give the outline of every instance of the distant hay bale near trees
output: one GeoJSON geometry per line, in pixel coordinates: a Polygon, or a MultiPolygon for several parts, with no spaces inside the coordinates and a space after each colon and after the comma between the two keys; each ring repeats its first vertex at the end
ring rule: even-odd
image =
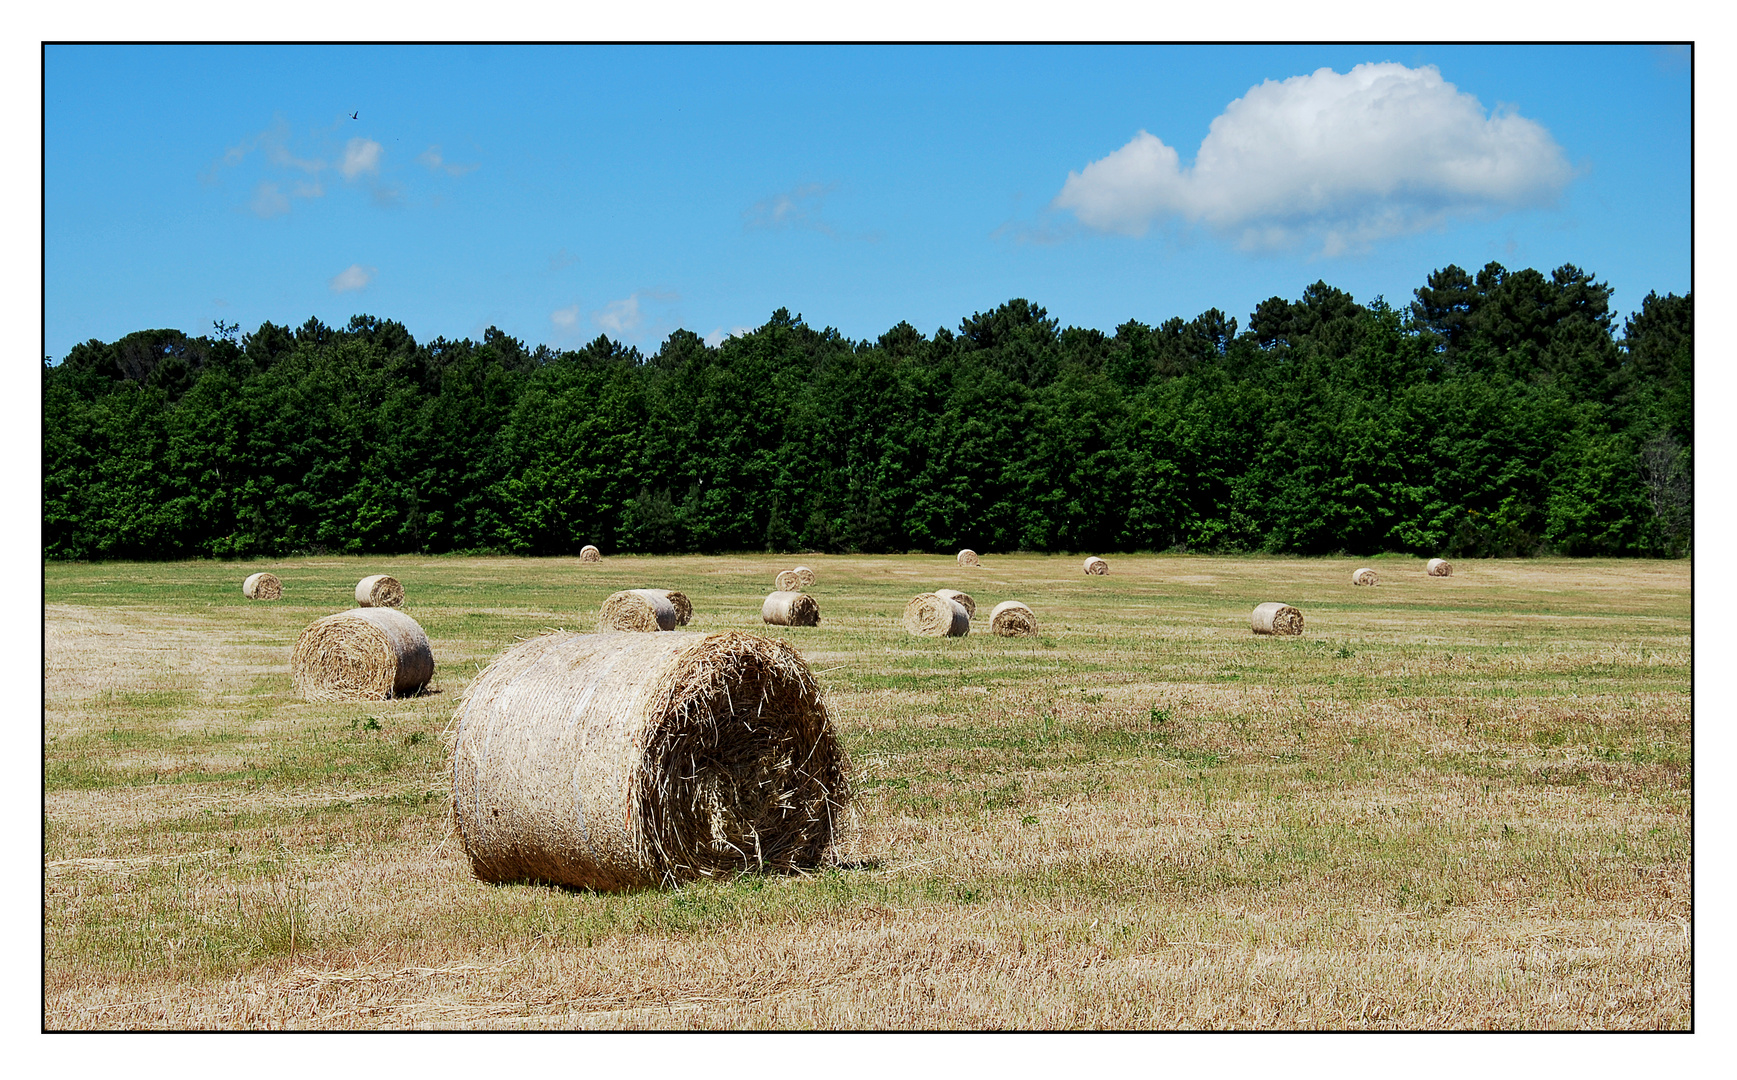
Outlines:
{"type": "Polygon", "coordinates": [[[969,594],[951,589],[935,589],[936,595],[955,601],[965,608],[968,617],[974,618],[976,605],[974,600],[969,594]]]}
{"type": "Polygon", "coordinates": [[[1304,618],[1299,609],[1282,603],[1268,602],[1254,607],[1251,617],[1251,628],[1255,634],[1287,636],[1299,635],[1303,632],[1304,618]]]}
{"type": "Polygon", "coordinates": [[[969,634],[970,618],[962,604],[932,592],[919,594],[906,604],[902,619],[903,626],[909,633],[919,636],[963,636],[969,634]]]}
{"type": "Polygon", "coordinates": [[[974,567],[979,565],[979,559],[977,553],[968,548],[960,551],[957,555],[957,561],[959,565],[974,567]]]}
{"type": "Polygon", "coordinates": [[[1108,563],[1100,557],[1092,556],[1087,558],[1084,562],[1084,574],[1098,576],[1106,575],[1108,571],[1108,563]]]}
{"type": "Polygon", "coordinates": [[[1439,558],[1433,558],[1428,561],[1427,568],[1427,575],[1434,577],[1446,577],[1452,574],[1452,566],[1447,560],[1439,558]]]}
{"type": "Polygon", "coordinates": [[[581,550],[579,556],[582,563],[595,563],[599,562],[601,558],[601,554],[598,548],[593,545],[586,544],[581,550]]]}
{"type": "Polygon", "coordinates": [[[291,657],[291,682],[298,695],[308,701],[379,700],[405,696],[423,689],[432,678],[435,668],[430,642],[420,625],[406,613],[390,608],[359,608],[323,617],[307,627],[298,638],[291,657]]]}
{"type": "Polygon", "coordinates": [[[673,631],[677,625],[678,619],[674,605],[663,590],[638,589],[617,592],[605,599],[600,609],[598,628],[602,631],[614,630],[636,632],[673,631]]]}
{"type": "Polygon", "coordinates": [[[1366,566],[1352,571],[1352,584],[1359,586],[1376,586],[1379,581],[1378,573],[1373,569],[1366,566]]]}
{"type": "Polygon", "coordinates": [[[793,568],[793,572],[797,575],[799,589],[805,590],[814,584],[816,580],[816,573],[811,569],[801,564],[793,568]]]}
{"type": "Polygon", "coordinates": [[[360,580],[355,589],[355,601],[359,607],[392,608],[402,607],[405,595],[402,585],[396,578],[386,575],[373,575],[360,580]]]}
{"type": "Polygon", "coordinates": [[[243,596],[251,600],[272,601],[280,599],[283,593],[281,581],[276,575],[268,572],[259,572],[246,577],[242,587],[243,596]]]}
{"type": "Polygon", "coordinates": [[[779,592],[800,592],[802,587],[799,573],[794,570],[784,570],[776,574],[774,582],[775,590],[779,592]]]}
{"type": "Polygon", "coordinates": [[[795,626],[818,626],[820,622],[820,609],[817,601],[806,593],[790,590],[778,590],[768,595],[763,602],[762,612],[763,622],[772,625],[795,626]]]}
{"type": "Polygon", "coordinates": [[[1028,636],[1037,632],[1037,622],[1031,609],[1023,603],[1015,600],[1008,600],[997,604],[990,613],[990,627],[995,636],[1008,637],[1019,637],[1028,636]]]}
{"type": "Polygon", "coordinates": [[[846,758],[812,672],[792,647],[777,639],[735,631],[714,634],[588,635],[556,631],[506,649],[471,685],[459,707],[453,763],[453,820],[476,878],[489,882],[534,881],[601,890],[662,886],[750,871],[795,871],[819,867],[841,829],[851,795],[846,758]]]}

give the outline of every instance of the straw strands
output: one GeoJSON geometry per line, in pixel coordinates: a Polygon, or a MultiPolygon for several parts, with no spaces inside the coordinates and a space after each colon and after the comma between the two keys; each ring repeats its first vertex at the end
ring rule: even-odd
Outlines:
{"type": "Polygon", "coordinates": [[[612,630],[638,632],[670,631],[675,629],[678,619],[674,605],[664,591],[649,589],[620,591],[611,595],[601,604],[598,627],[600,633],[612,630]]]}
{"type": "Polygon", "coordinates": [[[1037,624],[1035,615],[1027,605],[1015,600],[1008,600],[997,604],[990,613],[990,627],[995,635],[1003,637],[1022,637],[1037,633],[1037,624]]]}
{"type": "Polygon", "coordinates": [[[818,626],[820,622],[820,610],[817,601],[807,594],[792,590],[780,590],[769,594],[763,603],[762,612],[763,622],[772,625],[797,626],[818,626]]]}
{"type": "Polygon", "coordinates": [[[660,590],[674,609],[678,626],[686,626],[691,622],[693,615],[693,608],[690,600],[683,593],[673,590],[660,590]]]}
{"type": "Polygon", "coordinates": [[[921,636],[963,636],[969,634],[970,618],[962,604],[932,592],[918,594],[905,607],[902,619],[904,628],[911,634],[921,636]]]}
{"type": "Polygon", "coordinates": [[[1437,577],[1446,577],[1452,575],[1452,566],[1446,559],[1434,558],[1428,561],[1426,571],[1428,576],[1437,577]]]}
{"type": "Polygon", "coordinates": [[[1106,575],[1108,571],[1108,563],[1100,557],[1092,556],[1087,558],[1084,562],[1084,574],[1098,576],[1106,575]]]}
{"type": "Polygon", "coordinates": [[[401,584],[396,578],[385,575],[373,575],[360,580],[356,586],[354,596],[358,606],[366,608],[397,608],[403,605],[405,593],[401,584]]]}
{"type": "Polygon", "coordinates": [[[937,589],[934,594],[954,601],[964,607],[968,617],[974,618],[976,605],[974,600],[969,594],[951,589],[937,589]]]}
{"type": "Polygon", "coordinates": [[[1352,571],[1352,584],[1359,586],[1377,586],[1379,579],[1375,569],[1363,567],[1352,571]]]}
{"type": "Polygon", "coordinates": [[[243,596],[251,600],[272,601],[280,599],[283,591],[281,581],[277,576],[268,572],[259,572],[246,577],[242,587],[243,596]]]}
{"type": "Polygon", "coordinates": [[[596,563],[601,561],[601,553],[597,547],[588,544],[581,549],[579,557],[581,562],[586,563],[596,563]]]}
{"type": "Polygon", "coordinates": [[[735,631],[705,635],[689,632],[648,636],[551,633],[519,643],[502,654],[473,681],[458,709],[453,768],[453,819],[475,875],[486,882],[537,881],[604,890],[663,885],[754,870],[791,871],[819,866],[838,832],[850,798],[848,766],[813,674],[795,650],[781,640],[735,631]]]}
{"type": "Polygon", "coordinates": [[[774,583],[776,592],[799,592],[802,588],[800,576],[795,570],[785,570],[779,572],[775,577],[774,583]]]}
{"type": "Polygon", "coordinates": [[[1303,615],[1297,608],[1277,602],[1267,602],[1255,607],[1251,616],[1251,628],[1255,634],[1288,636],[1301,634],[1303,630],[1303,615]]]}
{"type": "Polygon", "coordinates": [[[291,682],[298,695],[308,701],[382,700],[418,692],[432,679],[435,667],[429,640],[419,624],[405,613],[389,608],[359,608],[323,617],[307,627],[298,638],[291,657],[291,682]]]}
{"type": "Polygon", "coordinates": [[[967,548],[960,551],[957,556],[958,565],[965,566],[975,567],[979,565],[979,560],[976,552],[967,548]]]}
{"type": "Polygon", "coordinates": [[[798,579],[798,588],[804,590],[813,585],[816,579],[815,571],[805,566],[799,565],[792,569],[798,579]]]}

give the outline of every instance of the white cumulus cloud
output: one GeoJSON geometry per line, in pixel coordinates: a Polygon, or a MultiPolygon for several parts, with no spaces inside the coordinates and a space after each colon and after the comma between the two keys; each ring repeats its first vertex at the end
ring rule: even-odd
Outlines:
{"type": "Polygon", "coordinates": [[[370,139],[355,137],[348,141],[339,170],[346,180],[352,180],[363,174],[377,174],[383,149],[380,143],[370,139]]]}
{"type": "Polygon", "coordinates": [[[417,160],[433,171],[442,171],[452,176],[461,176],[480,167],[474,163],[453,163],[445,160],[438,145],[431,145],[424,153],[418,156],[417,160]]]}
{"type": "Polygon", "coordinates": [[[721,327],[716,328],[704,337],[704,341],[708,346],[716,348],[726,339],[734,337],[743,337],[752,332],[756,328],[744,326],[736,326],[727,332],[721,327]]]}
{"type": "Polygon", "coordinates": [[[642,324],[644,317],[639,305],[639,293],[635,292],[626,298],[608,303],[602,311],[593,314],[593,318],[597,325],[603,329],[619,335],[635,330],[642,324]]]}
{"type": "Polygon", "coordinates": [[[1493,112],[1442,78],[1438,68],[1383,63],[1358,65],[1344,75],[1329,69],[1253,87],[1215,118],[1191,165],[1183,166],[1178,151],[1142,129],[1128,144],[1070,176],[1051,206],[1072,211],[1081,224],[1100,231],[1142,236],[1154,222],[1178,218],[1232,235],[1246,248],[1283,247],[1311,238],[1329,255],[1366,247],[1378,239],[1433,227],[1453,216],[1495,212],[1550,203],[1573,176],[1561,148],[1541,124],[1500,108],[1493,112]]]}
{"type": "Polygon", "coordinates": [[[580,310],[580,305],[576,303],[556,310],[551,313],[550,318],[555,325],[565,329],[571,329],[577,324],[580,310]]]}
{"type": "Polygon", "coordinates": [[[377,269],[373,267],[365,267],[359,264],[353,264],[329,280],[329,288],[335,293],[358,291],[368,286],[377,274],[377,269]]]}
{"type": "Polygon", "coordinates": [[[833,226],[821,217],[825,197],[836,188],[836,184],[807,183],[761,200],[743,212],[744,226],[748,230],[793,228],[810,229],[828,235],[836,233],[833,226]]]}
{"type": "Polygon", "coordinates": [[[282,192],[274,182],[262,181],[256,187],[254,197],[250,205],[253,212],[264,219],[288,213],[290,209],[290,198],[282,192]]]}

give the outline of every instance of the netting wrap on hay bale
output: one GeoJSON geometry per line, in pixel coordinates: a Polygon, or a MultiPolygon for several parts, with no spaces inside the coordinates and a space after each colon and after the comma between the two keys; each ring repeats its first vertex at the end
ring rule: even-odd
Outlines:
{"type": "Polygon", "coordinates": [[[1106,575],[1108,571],[1108,565],[1106,561],[1096,556],[1085,559],[1083,567],[1084,573],[1088,575],[1099,576],[1106,575]]]}
{"type": "Polygon", "coordinates": [[[418,692],[432,679],[435,667],[429,640],[418,623],[402,611],[379,607],[354,609],[321,618],[306,628],[296,641],[291,660],[292,684],[298,695],[309,701],[382,700],[418,692]]]}
{"type": "Polygon", "coordinates": [[[538,881],[603,890],[662,885],[750,870],[789,870],[818,867],[838,833],[850,795],[847,764],[813,674],[793,648],[779,640],[741,632],[603,636],[556,632],[519,643],[502,654],[472,682],[458,710],[453,769],[453,816],[475,876],[488,882],[538,881]]]}
{"type": "Polygon", "coordinates": [[[1376,586],[1379,580],[1378,575],[1373,568],[1363,567],[1352,571],[1352,584],[1359,586],[1376,586]]]}
{"type": "Polygon", "coordinates": [[[797,626],[818,626],[820,622],[820,610],[817,601],[807,594],[790,590],[780,590],[769,594],[763,603],[762,616],[765,623],[772,625],[797,626]]]}
{"type": "Polygon", "coordinates": [[[1428,576],[1437,576],[1441,577],[1452,576],[1452,566],[1446,559],[1435,558],[1428,561],[1426,570],[1428,576]]]}
{"type": "Polygon", "coordinates": [[[670,603],[675,612],[677,626],[686,626],[691,622],[693,615],[693,608],[690,600],[681,592],[673,590],[660,590],[670,603]]]}
{"type": "Polygon", "coordinates": [[[979,560],[976,552],[967,548],[960,551],[957,556],[957,561],[960,566],[979,566],[979,560]]]}
{"type": "Polygon", "coordinates": [[[1254,608],[1251,618],[1251,628],[1255,634],[1288,636],[1301,634],[1303,630],[1303,615],[1297,608],[1277,602],[1262,603],[1254,608]]]}
{"type": "Polygon", "coordinates": [[[774,583],[776,592],[800,592],[802,587],[800,576],[795,570],[785,570],[779,572],[775,577],[774,583]]]}
{"type": "Polygon", "coordinates": [[[806,566],[799,565],[794,567],[792,571],[797,577],[797,589],[805,590],[816,582],[816,575],[814,571],[806,566]]]}
{"type": "Polygon", "coordinates": [[[396,608],[402,606],[405,594],[401,583],[396,579],[387,575],[374,575],[360,579],[355,590],[355,600],[358,606],[366,608],[396,608]]]}
{"type": "Polygon", "coordinates": [[[933,592],[916,595],[905,607],[902,619],[904,628],[911,634],[921,636],[963,636],[969,633],[970,619],[963,605],[933,592]]]}
{"type": "Polygon", "coordinates": [[[974,618],[976,606],[974,600],[970,595],[960,591],[951,589],[937,589],[934,594],[954,601],[964,607],[968,617],[974,618]]]}
{"type": "Polygon", "coordinates": [[[595,563],[600,561],[601,557],[601,553],[597,547],[588,544],[581,549],[579,557],[582,562],[587,563],[595,563]]]}
{"type": "Polygon", "coordinates": [[[1035,615],[1027,605],[1015,600],[1008,600],[998,604],[991,610],[990,621],[991,630],[995,635],[1005,637],[1021,637],[1033,634],[1038,630],[1035,615]]]}
{"type": "Polygon", "coordinates": [[[663,590],[639,589],[618,592],[611,595],[601,604],[598,627],[600,631],[615,630],[641,632],[672,631],[678,622],[675,606],[663,590]]]}
{"type": "Polygon", "coordinates": [[[248,576],[243,583],[242,590],[244,597],[252,600],[273,601],[280,599],[282,595],[282,581],[275,575],[268,572],[260,572],[248,576]]]}

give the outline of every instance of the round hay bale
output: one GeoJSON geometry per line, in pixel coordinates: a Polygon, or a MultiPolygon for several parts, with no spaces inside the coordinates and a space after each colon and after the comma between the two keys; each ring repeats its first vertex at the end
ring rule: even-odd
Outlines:
{"type": "Polygon", "coordinates": [[[805,566],[799,565],[794,567],[792,572],[796,574],[798,579],[798,588],[804,590],[813,585],[816,579],[815,571],[805,566]]]}
{"type": "Polygon", "coordinates": [[[974,618],[975,612],[975,603],[973,598],[968,594],[953,589],[937,589],[934,594],[952,600],[964,607],[968,617],[974,618]]]}
{"type": "Polygon", "coordinates": [[[794,570],[785,570],[778,573],[775,577],[775,590],[779,592],[800,592],[802,587],[799,573],[794,570]]]}
{"type": "Polygon", "coordinates": [[[670,631],[676,627],[678,618],[673,603],[663,590],[640,589],[617,592],[611,595],[601,604],[598,628],[601,633],[612,630],[638,632],[670,631]]]}
{"type": "Polygon", "coordinates": [[[1289,636],[1300,635],[1303,630],[1304,619],[1302,613],[1297,608],[1277,602],[1267,602],[1255,607],[1251,616],[1251,628],[1255,634],[1289,636]]]}
{"type": "Polygon", "coordinates": [[[360,580],[355,589],[355,601],[359,607],[370,608],[398,608],[404,604],[404,590],[399,580],[387,575],[373,575],[360,580]]]}
{"type": "Polygon", "coordinates": [[[773,625],[796,626],[818,626],[820,622],[820,610],[817,601],[807,594],[792,590],[779,590],[768,595],[763,603],[762,616],[765,623],[773,625]]]}
{"type": "Polygon", "coordinates": [[[1446,577],[1452,575],[1452,566],[1446,559],[1435,558],[1428,561],[1426,571],[1428,576],[1446,577]]]}
{"type": "Polygon", "coordinates": [[[1034,614],[1028,606],[1018,601],[1008,600],[1000,603],[991,611],[990,626],[995,635],[1005,637],[1022,637],[1037,633],[1037,622],[1034,614]]]}
{"type": "Polygon", "coordinates": [[[1093,556],[1086,559],[1084,563],[1084,574],[1098,576],[1106,575],[1108,571],[1108,563],[1100,557],[1093,556]]]}
{"type": "Polygon", "coordinates": [[[848,765],[813,674],[793,648],[777,639],[735,631],[710,634],[683,632],[649,637],[556,632],[521,642],[502,654],[471,683],[458,710],[453,766],[453,819],[476,878],[489,882],[535,881],[602,890],[655,886],[755,870],[794,871],[820,865],[841,826],[850,796],[848,765]]]}
{"type": "Polygon", "coordinates": [[[435,667],[429,640],[417,621],[399,610],[375,607],[354,609],[320,618],[303,630],[294,647],[291,660],[292,685],[300,697],[310,701],[382,700],[414,694],[432,679],[435,667]]]}
{"type": "Polygon", "coordinates": [[[693,614],[693,608],[689,599],[682,592],[671,590],[660,590],[670,603],[675,612],[677,626],[686,626],[691,622],[693,614]]]}
{"type": "Polygon", "coordinates": [[[283,591],[281,581],[277,576],[268,572],[259,572],[246,577],[242,587],[243,596],[251,600],[272,601],[280,599],[283,591]]]}
{"type": "Polygon", "coordinates": [[[600,561],[601,557],[601,553],[597,547],[588,544],[583,547],[579,556],[582,563],[596,563],[600,561]]]}
{"type": "Polygon", "coordinates": [[[970,618],[962,604],[932,592],[918,594],[905,607],[902,620],[905,628],[911,634],[921,636],[964,636],[969,633],[970,618]]]}
{"type": "Polygon", "coordinates": [[[975,567],[979,565],[979,560],[976,552],[967,548],[960,551],[957,556],[958,565],[975,567]]]}
{"type": "Polygon", "coordinates": [[[1375,569],[1363,567],[1352,571],[1352,584],[1359,586],[1377,586],[1379,579],[1375,569]]]}

